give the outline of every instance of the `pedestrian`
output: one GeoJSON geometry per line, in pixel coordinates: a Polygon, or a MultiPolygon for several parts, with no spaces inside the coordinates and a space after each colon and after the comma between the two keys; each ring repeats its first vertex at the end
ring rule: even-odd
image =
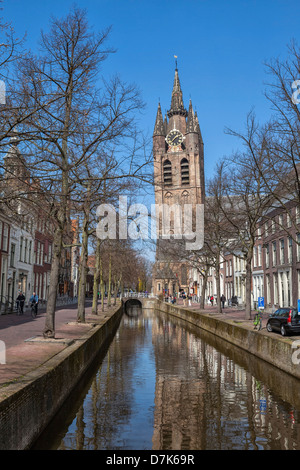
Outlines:
{"type": "Polygon", "coordinates": [[[222,308],[224,308],[225,303],[226,299],[225,295],[223,294],[222,293],[221,300],[222,304],[222,308]]]}
{"type": "Polygon", "coordinates": [[[210,298],[211,306],[213,306],[214,298],[212,295],[210,298]]]}
{"type": "Polygon", "coordinates": [[[38,296],[34,291],[33,294],[30,298],[30,303],[34,305],[36,314],[37,314],[38,308],[38,304],[39,300],[38,296]]]}
{"type": "Polygon", "coordinates": [[[20,291],[18,296],[16,300],[18,304],[20,310],[19,311],[20,313],[18,314],[22,315],[24,313],[23,309],[24,310],[25,297],[23,293],[20,291]]]}
{"type": "Polygon", "coordinates": [[[183,304],[185,307],[186,303],[186,294],[184,291],[182,295],[183,300],[183,304]]]}

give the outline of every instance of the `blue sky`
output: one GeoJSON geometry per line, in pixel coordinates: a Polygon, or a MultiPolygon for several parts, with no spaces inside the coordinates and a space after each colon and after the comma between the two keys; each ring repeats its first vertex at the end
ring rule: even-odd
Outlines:
{"type": "MultiPolygon", "coordinates": [[[[178,68],[186,108],[190,98],[198,114],[205,147],[205,169],[207,178],[212,176],[216,162],[224,155],[229,155],[239,145],[238,141],[224,133],[225,126],[238,130],[243,128],[247,114],[253,106],[259,120],[263,122],[270,116],[269,104],[263,96],[266,78],[264,62],[278,56],[285,57],[287,44],[294,38],[300,42],[300,2],[287,0],[230,0],[81,0],[77,0],[76,5],[87,10],[90,22],[96,30],[101,30],[112,24],[110,43],[118,51],[106,61],[103,75],[109,75],[118,72],[125,81],[136,83],[140,89],[147,106],[143,116],[142,125],[145,132],[152,136],[159,98],[164,113],[170,106],[175,64],[174,55],[178,55],[178,68]]],[[[41,29],[47,30],[50,16],[64,16],[75,2],[71,0],[4,0],[2,13],[6,21],[11,21],[20,36],[27,31],[27,47],[35,50],[41,29]]]]}

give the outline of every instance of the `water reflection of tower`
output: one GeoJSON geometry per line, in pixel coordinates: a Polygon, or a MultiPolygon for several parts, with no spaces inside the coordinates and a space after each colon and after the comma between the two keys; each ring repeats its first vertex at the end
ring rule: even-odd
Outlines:
{"type": "Polygon", "coordinates": [[[205,384],[200,378],[200,364],[197,358],[191,361],[190,352],[195,346],[192,336],[188,331],[165,320],[159,320],[153,326],[152,334],[155,347],[156,368],[157,372],[156,378],[155,397],[154,428],[152,443],[152,449],[157,450],[179,449],[177,450],[200,449],[202,440],[201,425],[203,423],[204,407],[205,384]],[[187,380],[187,364],[189,364],[188,372],[194,380],[187,380]]]}

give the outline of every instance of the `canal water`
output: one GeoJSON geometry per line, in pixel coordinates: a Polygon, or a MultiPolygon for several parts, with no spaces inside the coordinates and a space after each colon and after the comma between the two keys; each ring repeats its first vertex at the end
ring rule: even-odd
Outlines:
{"type": "Polygon", "coordinates": [[[116,334],[96,364],[67,402],[54,420],[35,445],[33,449],[82,450],[276,450],[300,450],[300,414],[299,381],[245,352],[216,337],[185,322],[152,310],[143,310],[140,315],[133,317],[123,316],[116,334]]]}

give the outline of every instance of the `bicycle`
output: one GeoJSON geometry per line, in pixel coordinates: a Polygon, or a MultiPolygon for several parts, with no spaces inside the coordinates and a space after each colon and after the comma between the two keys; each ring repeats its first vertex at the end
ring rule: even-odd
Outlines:
{"type": "Polygon", "coordinates": [[[21,315],[23,313],[21,308],[21,304],[20,301],[16,301],[17,311],[17,315],[21,315]]]}
{"type": "Polygon", "coordinates": [[[36,318],[37,314],[37,303],[32,302],[31,305],[31,316],[34,318],[36,318]]]}
{"type": "Polygon", "coordinates": [[[254,329],[257,330],[255,329],[261,330],[262,328],[262,317],[263,315],[261,311],[257,312],[256,312],[253,324],[254,324],[254,329]]]}

